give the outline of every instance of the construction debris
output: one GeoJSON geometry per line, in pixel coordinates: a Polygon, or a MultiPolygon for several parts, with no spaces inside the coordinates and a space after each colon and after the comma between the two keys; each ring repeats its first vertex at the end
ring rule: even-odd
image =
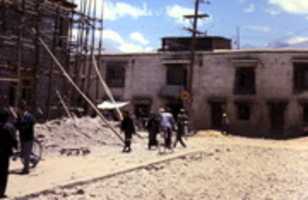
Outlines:
{"type": "MultiPolygon", "coordinates": [[[[83,117],[74,119],[68,118],[59,119],[50,121],[46,123],[36,125],[36,134],[40,141],[43,143],[44,149],[48,153],[54,153],[62,155],[86,155],[90,153],[92,148],[99,146],[106,145],[121,145],[121,143],[115,135],[111,131],[107,126],[103,124],[101,120],[98,118],[83,117]]],[[[111,122],[113,126],[117,126],[118,122],[111,122]]]]}

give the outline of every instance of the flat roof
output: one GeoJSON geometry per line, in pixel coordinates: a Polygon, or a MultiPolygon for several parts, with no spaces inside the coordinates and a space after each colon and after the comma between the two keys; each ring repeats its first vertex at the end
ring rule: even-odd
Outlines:
{"type": "MultiPolygon", "coordinates": [[[[230,40],[232,39],[221,36],[216,36],[206,35],[208,36],[204,36],[196,37],[196,39],[223,39],[230,40]]],[[[167,37],[162,37],[162,39],[191,39],[191,36],[165,36],[167,37]]]]}
{"type": "Polygon", "coordinates": [[[71,2],[67,0],[50,0],[48,1],[58,3],[62,4],[62,6],[71,8],[75,8],[78,6],[76,4],[71,2]]]}
{"type": "MultiPolygon", "coordinates": [[[[195,53],[200,54],[231,54],[250,53],[308,53],[308,48],[304,49],[270,49],[266,48],[262,49],[258,49],[225,49],[210,51],[198,51],[195,53]]],[[[170,54],[181,54],[189,53],[189,51],[161,51],[157,52],[146,52],[126,53],[117,52],[111,53],[105,53],[100,56],[149,56],[153,55],[170,54]]]]}
{"type": "Polygon", "coordinates": [[[256,49],[222,49],[214,50],[213,53],[231,53],[244,52],[251,53],[249,52],[256,53],[277,53],[275,52],[281,53],[286,52],[284,53],[289,53],[308,52],[308,48],[299,49],[297,48],[283,48],[279,49],[263,48],[260,48],[256,49]]]}

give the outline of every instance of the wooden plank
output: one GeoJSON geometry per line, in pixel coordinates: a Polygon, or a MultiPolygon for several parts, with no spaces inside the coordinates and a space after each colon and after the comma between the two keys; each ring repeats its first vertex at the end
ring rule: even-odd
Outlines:
{"type": "Polygon", "coordinates": [[[19,82],[19,79],[15,78],[6,78],[0,77],[0,81],[3,82],[19,82]]]}

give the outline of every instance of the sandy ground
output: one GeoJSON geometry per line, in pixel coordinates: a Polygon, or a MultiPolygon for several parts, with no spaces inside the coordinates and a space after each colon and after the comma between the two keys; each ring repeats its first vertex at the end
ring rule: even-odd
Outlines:
{"type": "MultiPolygon", "coordinates": [[[[174,153],[163,155],[158,155],[157,151],[147,151],[146,146],[146,139],[135,139],[132,154],[122,154],[120,146],[113,140],[101,146],[93,140],[80,144],[92,147],[90,156],[60,156],[58,147],[50,146],[44,161],[29,176],[11,175],[8,194],[13,197],[20,196],[47,189],[51,190],[40,195],[26,198],[31,199],[53,200],[60,199],[97,199],[102,200],[147,199],[151,200],[170,199],[247,199],[282,199],[308,200],[308,139],[304,138],[287,141],[278,141],[221,136],[220,133],[207,131],[187,140],[189,147],[185,149],[178,146],[174,153]],[[66,188],[60,188],[59,186],[76,182],[87,179],[86,184],[76,185],[66,188]],[[98,180],[94,181],[97,177],[103,177],[98,180]],[[150,164],[154,162],[161,162],[158,164],[150,164]],[[119,174],[121,170],[125,172],[119,174]]],[[[65,145],[79,145],[72,139],[65,139],[65,145]]],[[[52,137],[45,136],[45,144],[53,143],[52,137]]],[[[20,167],[15,163],[11,168],[16,170],[20,167]]]]}
{"type": "Polygon", "coordinates": [[[39,196],[33,199],[47,199],[51,200],[60,199],[115,199],[119,200],[130,199],[149,199],[153,200],[174,199],[197,199],[292,199],[308,199],[308,194],[307,190],[308,182],[308,176],[307,172],[308,166],[307,152],[295,152],[291,150],[282,150],[254,147],[246,147],[246,148],[227,145],[223,146],[217,145],[214,150],[192,156],[183,157],[173,161],[151,166],[122,175],[86,185],[85,187],[76,187],[72,189],[56,190],[52,194],[39,196]]]}

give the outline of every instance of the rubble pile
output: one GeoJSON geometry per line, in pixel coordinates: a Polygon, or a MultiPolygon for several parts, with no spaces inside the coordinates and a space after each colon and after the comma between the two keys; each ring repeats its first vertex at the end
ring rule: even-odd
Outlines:
{"type": "MultiPolygon", "coordinates": [[[[51,152],[56,152],[60,153],[65,154],[73,149],[79,149],[89,151],[90,147],[106,145],[121,145],[121,142],[117,136],[98,118],[83,117],[74,119],[65,118],[49,121],[43,124],[37,124],[35,128],[36,136],[42,143],[44,147],[44,151],[51,152]]],[[[114,122],[109,122],[116,128],[118,123],[114,122]]],[[[115,129],[119,130],[118,128],[115,129]]]]}

